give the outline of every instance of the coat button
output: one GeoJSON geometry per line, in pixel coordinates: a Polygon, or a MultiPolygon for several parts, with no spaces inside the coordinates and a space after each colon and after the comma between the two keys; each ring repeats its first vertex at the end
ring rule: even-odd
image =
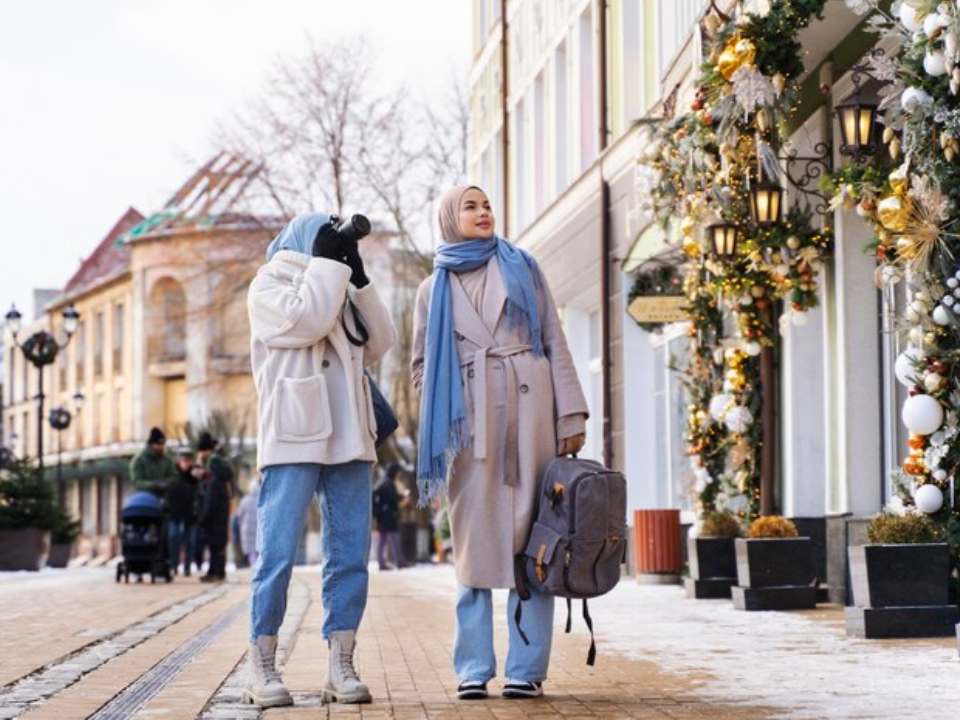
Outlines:
{"type": "Polygon", "coordinates": [[[473,378],[475,373],[473,368],[472,368],[470,369],[469,369],[467,374],[468,378],[473,378]]]}
{"type": "Polygon", "coordinates": [[[324,359],[322,362],[322,367],[326,368],[329,367],[330,363],[329,360],[324,359]]]}
{"type": "Polygon", "coordinates": [[[522,384],[519,389],[522,394],[524,394],[528,393],[529,389],[528,385],[526,384],[522,384]]]}

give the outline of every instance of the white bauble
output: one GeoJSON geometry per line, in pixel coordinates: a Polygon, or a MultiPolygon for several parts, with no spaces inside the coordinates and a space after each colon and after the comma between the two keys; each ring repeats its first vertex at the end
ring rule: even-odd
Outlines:
{"type": "Polygon", "coordinates": [[[944,380],[943,376],[934,372],[932,372],[925,375],[924,380],[924,387],[930,392],[934,392],[942,387],[944,380]]]}
{"type": "Polygon", "coordinates": [[[950,317],[948,312],[942,305],[938,305],[932,312],[932,318],[935,323],[941,326],[945,326],[950,324],[950,317]]]}
{"type": "Polygon", "coordinates": [[[745,296],[740,300],[740,304],[744,306],[748,306],[752,305],[754,301],[752,297],[748,295],[746,296],[745,296]]]}
{"type": "Polygon", "coordinates": [[[908,87],[903,92],[901,96],[901,105],[904,110],[911,112],[918,107],[926,105],[932,102],[932,97],[925,91],[920,88],[914,87],[908,87]]]}
{"type": "Polygon", "coordinates": [[[809,315],[805,312],[793,312],[791,315],[791,320],[794,325],[800,327],[806,326],[809,322],[809,315]]]}
{"type": "Polygon", "coordinates": [[[748,408],[741,406],[736,406],[727,413],[724,419],[725,425],[733,432],[741,434],[747,431],[753,423],[753,417],[751,412],[748,408]]]}
{"type": "Polygon", "coordinates": [[[709,412],[712,417],[717,420],[722,420],[727,413],[727,408],[736,400],[732,394],[722,393],[713,397],[709,404],[709,412]]]}
{"type": "Polygon", "coordinates": [[[919,298],[910,303],[909,308],[917,313],[922,315],[928,311],[928,306],[926,301],[919,298]]]}
{"type": "Polygon", "coordinates": [[[936,469],[932,474],[934,479],[941,482],[946,480],[948,476],[948,472],[942,469],[936,469]]]}
{"type": "Polygon", "coordinates": [[[938,486],[931,484],[924,484],[917,488],[913,495],[915,503],[918,509],[927,514],[931,514],[936,512],[943,506],[943,494],[938,486]]]}
{"type": "Polygon", "coordinates": [[[899,9],[898,16],[901,23],[909,32],[914,32],[920,30],[921,26],[916,17],[916,10],[905,3],[902,3],[899,9]]]}
{"type": "Polygon", "coordinates": [[[922,326],[913,326],[908,332],[908,338],[911,343],[915,345],[922,345],[924,338],[924,332],[922,326]]]}
{"type": "Polygon", "coordinates": [[[946,284],[948,288],[952,289],[956,289],[960,284],[960,280],[956,279],[955,277],[951,277],[946,280],[946,284]]]}
{"type": "Polygon", "coordinates": [[[724,360],[724,352],[723,348],[716,348],[713,353],[713,360],[716,365],[721,365],[724,360]]]}
{"type": "Polygon", "coordinates": [[[942,300],[943,305],[948,307],[952,307],[956,303],[956,299],[951,295],[946,295],[942,300]]]}
{"type": "Polygon", "coordinates": [[[921,352],[915,348],[909,348],[898,356],[895,362],[895,374],[899,382],[908,387],[914,384],[914,377],[919,374],[916,365],[920,360],[922,356],[921,352]]]}
{"type": "Polygon", "coordinates": [[[946,74],[946,59],[944,53],[940,51],[936,51],[925,54],[923,65],[925,72],[932,77],[937,77],[946,74]]]}
{"type": "Polygon", "coordinates": [[[902,418],[905,425],[910,432],[920,435],[929,435],[939,429],[943,422],[944,417],[942,405],[936,399],[929,395],[922,394],[910,397],[905,401],[902,411],[902,418]]]}
{"type": "Polygon", "coordinates": [[[785,277],[789,275],[790,269],[788,265],[784,264],[780,264],[775,267],[775,272],[779,275],[785,277]]]}
{"type": "Polygon", "coordinates": [[[936,12],[931,12],[925,16],[922,25],[924,34],[929,38],[941,28],[939,16],[936,12]]]}
{"type": "Polygon", "coordinates": [[[761,344],[755,341],[750,341],[745,344],[743,350],[750,356],[754,357],[758,356],[762,352],[762,348],[761,344]]]}
{"type": "Polygon", "coordinates": [[[733,392],[735,388],[734,389],[733,383],[728,380],[725,380],[722,387],[724,393],[729,393],[733,392]]]}
{"type": "Polygon", "coordinates": [[[921,317],[919,313],[913,308],[908,306],[905,312],[905,317],[908,322],[915,325],[920,323],[921,317]]]}

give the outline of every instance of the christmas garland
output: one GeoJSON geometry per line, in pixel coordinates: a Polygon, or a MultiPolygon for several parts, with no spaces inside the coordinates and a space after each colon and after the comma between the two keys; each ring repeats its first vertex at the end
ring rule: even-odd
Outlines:
{"type": "MultiPolygon", "coordinates": [[[[628,302],[638,297],[664,296],[668,297],[683,296],[682,279],[678,270],[674,265],[662,265],[638,273],[628,296],[628,302]]],[[[661,322],[638,322],[639,327],[648,332],[660,332],[665,324],[661,322]]]]}
{"type": "Polygon", "coordinates": [[[896,327],[908,337],[908,347],[895,361],[895,375],[910,390],[901,412],[910,434],[903,463],[894,473],[895,498],[890,509],[902,513],[925,513],[947,536],[955,554],[960,550],[960,501],[954,481],[960,471],[960,270],[960,163],[960,10],[955,4],[920,0],[894,2],[886,14],[875,0],[846,0],[848,7],[859,15],[869,13],[868,27],[883,38],[892,39],[899,50],[893,58],[873,54],[868,61],[871,74],[883,82],[881,108],[887,157],[854,169],[846,168],[833,175],[834,205],[852,206],[874,229],[878,285],[892,301],[896,287],[902,284],[907,305],[900,309],[896,327]]]}
{"type": "Polygon", "coordinates": [[[807,312],[818,303],[818,274],[833,243],[830,234],[814,227],[809,213],[795,207],[785,220],[771,227],[760,227],[750,219],[749,196],[753,184],[780,178],[779,140],[794,112],[797,80],[803,71],[798,33],[822,12],[826,0],[773,0],[766,14],[746,13],[734,19],[712,8],[701,22],[705,57],[690,110],[662,126],[638,157],[636,188],[640,210],[651,215],[670,236],[679,235],[683,256],[692,352],[680,371],[688,397],[687,439],[700,515],[719,509],[730,509],[746,517],[758,513],[762,429],[759,358],[763,348],[775,344],[777,325],[785,334],[790,324],[805,325],[807,312]],[[705,229],[720,220],[737,225],[741,240],[735,258],[715,259],[705,229]],[[731,310],[736,324],[725,333],[723,318],[731,310]]]}

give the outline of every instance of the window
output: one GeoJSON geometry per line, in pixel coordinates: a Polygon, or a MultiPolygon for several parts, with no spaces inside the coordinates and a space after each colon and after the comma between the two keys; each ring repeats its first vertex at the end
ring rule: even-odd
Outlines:
{"type": "Polygon", "coordinates": [[[569,181],[568,174],[569,140],[568,117],[568,79],[566,42],[564,42],[556,50],[554,60],[555,85],[554,104],[555,123],[554,144],[556,195],[561,194],[567,187],[569,181]]]}
{"type": "Polygon", "coordinates": [[[704,0],[674,0],[668,3],[657,3],[657,36],[659,44],[658,61],[659,72],[661,79],[666,73],[675,57],[687,40],[705,6],[704,0]]]}
{"type": "Polygon", "coordinates": [[[96,313],[94,320],[93,360],[94,372],[94,377],[99,379],[103,377],[104,355],[104,335],[105,331],[104,324],[105,322],[104,313],[101,311],[96,313]]]}
{"type": "Polygon", "coordinates": [[[85,364],[86,342],[86,322],[81,320],[78,325],[73,341],[74,349],[76,384],[79,388],[85,381],[85,364]]]}
{"type": "Polygon", "coordinates": [[[124,327],[124,306],[121,302],[114,307],[113,322],[112,353],[112,371],[115,376],[121,376],[123,373],[123,359],[124,327]]]}
{"type": "Polygon", "coordinates": [[[513,189],[513,196],[516,201],[513,209],[515,222],[511,224],[511,231],[517,236],[526,228],[527,218],[526,205],[529,191],[526,153],[526,120],[525,97],[517,103],[514,118],[513,137],[514,159],[514,171],[515,185],[513,189]]]}
{"type": "Polygon", "coordinates": [[[623,128],[629,128],[631,122],[643,114],[642,100],[643,94],[643,48],[641,42],[641,0],[622,0],[621,6],[622,18],[621,24],[622,36],[621,42],[622,62],[620,63],[623,88],[622,96],[623,100],[621,122],[623,128]]]}
{"type": "MultiPolygon", "coordinates": [[[[881,331],[882,383],[882,411],[884,492],[883,497],[884,504],[896,495],[893,483],[892,470],[898,468],[901,461],[900,454],[907,443],[909,432],[903,423],[900,410],[908,396],[908,389],[897,380],[894,369],[897,358],[908,347],[907,328],[899,327],[896,320],[907,303],[905,283],[888,286],[882,293],[881,331]]],[[[833,507],[841,505],[838,499],[833,499],[833,507]]]]}
{"type": "Polygon", "coordinates": [[[536,78],[534,86],[534,109],[533,146],[534,214],[539,217],[546,205],[546,142],[545,93],[543,73],[539,73],[536,78]]]}
{"type": "Polygon", "coordinates": [[[593,7],[588,7],[580,17],[579,28],[579,65],[580,149],[580,170],[585,171],[595,159],[597,151],[597,106],[595,74],[596,70],[594,33],[591,13],[593,7]]]}

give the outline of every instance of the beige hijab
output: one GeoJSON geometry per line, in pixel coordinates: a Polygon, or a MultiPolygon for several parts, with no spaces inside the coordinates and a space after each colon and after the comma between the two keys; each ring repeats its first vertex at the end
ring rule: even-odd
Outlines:
{"type": "Polygon", "coordinates": [[[441,198],[438,216],[441,236],[442,240],[451,243],[466,241],[459,227],[459,209],[464,194],[470,189],[476,189],[483,193],[484,191],[476,185],[458,185],[447,191],[441,198]]]}

